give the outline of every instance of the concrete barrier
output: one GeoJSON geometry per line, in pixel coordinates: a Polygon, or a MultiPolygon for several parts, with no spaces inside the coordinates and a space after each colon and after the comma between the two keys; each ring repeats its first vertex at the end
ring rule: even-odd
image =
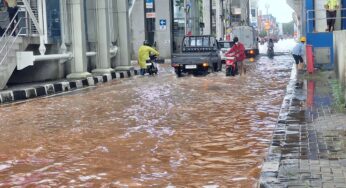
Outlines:
{"type": "Polygon", "coordinates": [[[10,103],[39,97],[43,97],[57,94],[71,91],[87,87],[95,86],[98,84],[109,82],[116,79],[116,80],[125,78],[129,78],[138,75],[139,71],[135,69],[127,71],[115,72],[111,74],[97,75],[81,80],[70,80],[58,81],[50,84],[46,83],[42,83],[42,85],[35,85],[13,90],[9,89],[9,90],[0,91],[0,105],[6,103],[10,103]]]}
{"type": "Polygon", "coordinates": [[[336,72],[340,82],[344,85],[346,84],[346,50],[345,52],[346,46],[345,42],[346,40],[346,30],[341,30],[343,31],[336,31],[335,30],[333,39],[334,41],[334,56],[336,72]]]}

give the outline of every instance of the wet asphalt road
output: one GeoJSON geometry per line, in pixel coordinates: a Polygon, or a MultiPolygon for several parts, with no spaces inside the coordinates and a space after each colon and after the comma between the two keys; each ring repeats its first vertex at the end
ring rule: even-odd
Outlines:
{"type": "Polygon", "coordinates": [[[19,104],[0,107],[0,187],[17,186],[35,186],[115,187],[253,187],[257,184],[262,163],[268,148],[290,75],[292,60],[290,56],[282,55],[271,60],[266,57],[259,57],[255,62],[247,63],[247,72],[246,76],[226,77],[224,72],[201,77],[188,76],[177,78],[170,67],[162,66],[158,76],[150,77],[137,77],[100,85],[95,88],[67,95],[31,101],[19,104]]]}

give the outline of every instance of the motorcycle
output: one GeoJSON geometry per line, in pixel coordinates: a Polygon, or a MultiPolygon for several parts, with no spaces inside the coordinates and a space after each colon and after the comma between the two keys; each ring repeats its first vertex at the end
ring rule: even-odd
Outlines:
{"type": "Polygon", "coordinates": [[[157,61],[157,56],[153,55],[150,55],[149,59],[146,62],[147,67],[146,72],[150,74],[148,75],[158,74],[157,61]]]}
{"type": "Polygon", "coordinates": [[[267,54],[269,58],[273,58],[274,56],[274,51],[273,47],[268,47],[267,54]]]}
{"type": "Polygon", "coordinates": [[[234,76],[238,74],[239,74],[238,66],[238,62],[236,61],[236,57],[234,55],[230,54],[226,55],[226,76],[234,76]]]}

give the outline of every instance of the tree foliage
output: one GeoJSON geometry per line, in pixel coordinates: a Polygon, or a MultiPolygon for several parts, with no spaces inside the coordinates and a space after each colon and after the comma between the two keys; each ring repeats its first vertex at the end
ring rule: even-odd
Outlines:
{"type": "Polygon", "coordinates": [[[267,34],[266,30],[262,30],[259,34],[259,37],[266,37],[267,35],[267,34]]]}
{"type": "Polygon", "coordinates": [[[292,21],[288,23],[284,23],[283,26],[283,33],[286,34],[290,35],[294,35],[294,22],[292,21]]]}

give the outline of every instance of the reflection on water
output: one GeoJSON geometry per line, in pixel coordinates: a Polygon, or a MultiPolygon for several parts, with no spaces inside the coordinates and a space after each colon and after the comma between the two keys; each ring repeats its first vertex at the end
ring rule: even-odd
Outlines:
{"type": "Polygon", "coordinates": [[[266,152],[282,101],[289,75],[290,57],[276,57],[275,62],[269,61],[264,57],[255,62],[256,66],[243,77],[225,77],[224,73],[211,74],[206,77],[191,77],[177,78],[167,69],[157,77],[138,77],[102,85],[93,90],[70,95],[38,100],[16,105],[0,107],[0,186],[58,186],[101,187],[146,187],[150,185],[156,187],[251,187],[255,186],[260,172],[261,164],[266,152]]]}

